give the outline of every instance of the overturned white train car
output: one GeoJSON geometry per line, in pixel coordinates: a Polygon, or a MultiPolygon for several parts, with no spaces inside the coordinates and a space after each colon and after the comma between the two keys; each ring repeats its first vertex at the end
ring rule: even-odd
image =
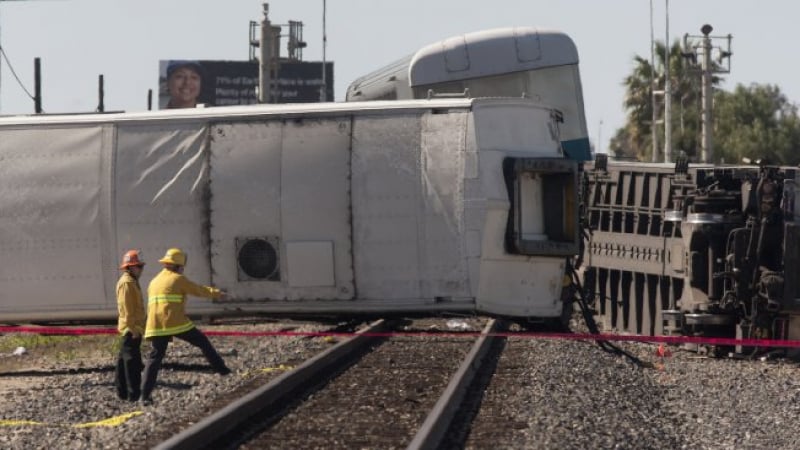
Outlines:
{"type": "Polygon", "coordinates": [[[591,160],[591,152],[586,123],[577,49],[572,39],[563,32],[532,27],[506,27],[485,30],[454,36],[421,48],[414,53],[382,68],[358,78],[349,85],[346,95],[347,101],[391,100],[460,95],[470,97],[528,97],[556,108],[563,115],[564,121],[561,127],[562,148],[569,157],[579,160],[591,160]]]}
{"type": "Polygon", "coordinates": [[[231,297],[225,301],[189,300],[189,312],[196,315],[246,315],[258,313],[300,315],[476,312],[517,317],[553,318],[563,313],[560,296],[565,256],[577,254],[577,162],[564,158],[559,141],[557,114],[526,99],[454,99],[217,108],[103,115],[12,117],[0,121],[0,322],[100,320],[116,318],[115,282],[120,255],[128,248],[142,249],[147,265],[141,281],[144,288],[158,269],[156,260],[170,247],[180,247],[188,253],[187,275],[195,281],[226,289],[231,297]]]}

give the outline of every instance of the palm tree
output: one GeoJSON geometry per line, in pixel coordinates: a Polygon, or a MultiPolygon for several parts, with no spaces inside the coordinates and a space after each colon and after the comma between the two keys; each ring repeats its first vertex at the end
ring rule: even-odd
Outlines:
{"type": "MultiPolygon", "coordinates": [[[[656,62],[653,66],[648,59],[635,55],[633,72],[624,79],[623,83],[626,87],[626,94],[623,104],[627,112],[628,119],[624,129],[618,130],[610,145],[610,149],[618,155],[630,156],[649,161],[653,151],[652,147],[653,87],[651,83],[651,73],[654,79],[655,89],[663,91],[665,83],[665,44],[661,41],[655,41],[656,62]]],[[[684,58],[680,40],[675,40],[669,51],[672,110],[672,133],[673,151],[681,150],[687,153],[690,157],[696,155],[699,144],[701,86],[699,71],[684,58]]],[[[717,85],[722,79],[718,77],[712,77],[712,84],[717,85]]],[[[663,136],[663,125],[657,126],[656,132],[663,136]]],[[[659,110],[663,108],[663,100],[654,106],[659,110]]],[[[663,112],[659,111],[658,117],[663,117],[663,112]]]]}

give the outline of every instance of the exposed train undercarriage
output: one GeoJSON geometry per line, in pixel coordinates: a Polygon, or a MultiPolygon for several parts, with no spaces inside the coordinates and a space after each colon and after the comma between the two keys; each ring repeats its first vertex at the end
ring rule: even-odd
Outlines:
{"type": "Polygon", "coordinates": [[[675,335],[775,339],[800,339],[800,232],[800,210],[795,193],[798,171],[796,167],[689,165],[685,158],[671,164],[610,162],[601,154],[593,164],[588,164],[584,173],[584,214],[587,233],[582,263],[585,290],[605,330],[646,335],[675,335]]]}

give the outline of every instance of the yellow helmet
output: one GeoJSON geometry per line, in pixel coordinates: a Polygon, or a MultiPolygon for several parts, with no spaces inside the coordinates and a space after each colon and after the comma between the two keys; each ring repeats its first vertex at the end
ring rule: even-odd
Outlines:
{"type": "Polygon", "coordinates": [[[177,248],[170,248],[162,259],[159,260],[160,263],[167,264],[182,266],[186,265],[186,254],[181,250],[177,248]]]}

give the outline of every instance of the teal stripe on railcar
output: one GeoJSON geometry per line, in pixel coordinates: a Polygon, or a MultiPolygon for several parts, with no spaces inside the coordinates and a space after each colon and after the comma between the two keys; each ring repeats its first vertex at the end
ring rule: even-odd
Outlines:
{"type": "Polygon", "coordinates": [[[590,145],[588,137],[587,138],[583,138],[561,141],[562,149],[568,158],[574,160],[585,161],[593,159],[591,153],[590,145]]]}

